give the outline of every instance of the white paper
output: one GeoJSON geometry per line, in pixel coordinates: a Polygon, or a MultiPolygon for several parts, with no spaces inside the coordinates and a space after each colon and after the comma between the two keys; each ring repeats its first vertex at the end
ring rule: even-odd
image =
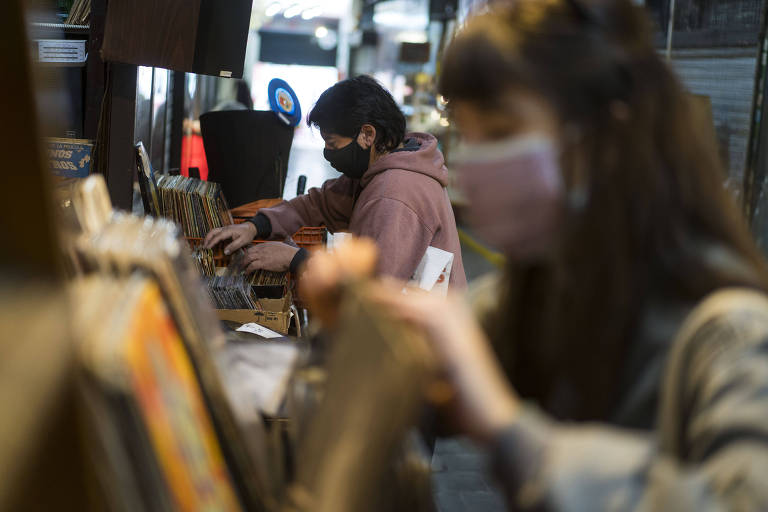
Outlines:
{"type": "Polygon", "coordinates": [[[328,233],[327,238],[326,247],[329,252],[332,252],[336,248],[343,244],[347,240],[353,236],[350,232],[337,232],[335,233],[328,233]]]}
{"type": "Polygon", "coordinates": [[[299,356],[299,350],[292,341],[255,341],[228,343],[218,355],[231,404],[238,412],[239,417],[252,418],[258,410],[270,416],[276,416],[284,400],[293,369],[299,356]]]}
{"type": "Polygon", "coordinates": [[[452,253],[431,246],[427,248],[424,256],[419,264],[408,285],[416,287],[445,296],[447,294],[454,256],[452,253]]]}
{"type": "Polygon", "coordinates": [[[276,338],[283,337],[283,335],[269,329],[259,324],[255,323],[247,323],[236,329],[236,331],[243,332],[248,332],[260,336],[264,338],[276,338]]]}

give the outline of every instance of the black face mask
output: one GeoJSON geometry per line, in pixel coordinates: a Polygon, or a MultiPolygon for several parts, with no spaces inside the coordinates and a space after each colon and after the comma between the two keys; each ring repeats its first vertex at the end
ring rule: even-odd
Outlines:
{"type": "Polygon", "coordinates": [[[367,170],[369,165],[371,148],[363,149],[354,139],[351,143],[339,149],[324,149],[324,158],[330,163],[333,168],[349,177],[353,179],[360,179],[367,170]]]}

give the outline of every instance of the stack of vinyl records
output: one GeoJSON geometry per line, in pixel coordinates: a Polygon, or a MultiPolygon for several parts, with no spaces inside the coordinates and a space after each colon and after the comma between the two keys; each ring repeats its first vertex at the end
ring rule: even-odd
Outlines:
{"type": "Polygon", "coordinates": [[[77,322],[87,380],[85,388],[93,435],[92,442],[97,444],[104,458],[99,466],[102,487],[112,490],[109,495],[116,509],[135,510],[243,510],[234,477],[226,463],[222,444],[217,436],[211,411],[206,407],[203,389],[196,375],[193,362],[156,281],[145,276],[136,275],[127,278],[93,277],[75,285],[75,298],[79,305],[77,322]]]}
{"type": "Polygon", "coordinates": [[[67,19],[65,20],[65,24],[72,25],[88,25],[90,20],[91,6],[91,0],[75,0],[69,12],[67,19]]]}
{"type": "Polygon", "coordinates": [[[289,401],[297,407],[289,412],[297,424],[295,442],[296,478],[288,495],[293,510],[320,512],[386,512],[395,510],[432,511],[434,507],[430,485],[430,454],[424,453],[412,436],[413,426],[418,424],[422,410],[421,397],[412,390],[427,388],[432,370],[432,355],[424,338],[417,332],[398,322],[393,322],[382,308],[369,298],[369,290],[365,282],[349,283],[341,292],[338,327],[333,333],[322,377],[311,376],[306,369],[295,377],[294,394],[289,401]]]}
{"type": "Polygon", "coordinates": [[[241,309],[262,310],[259,299],[266,298],[273,299],[282,297],[287,293],[288,279],[287,273],[259,270],[250,275],[238,274],[213,275],[207,277],[206,282],[210,297],[217,309],[241,309]]]}
{"type": "MultiPolygon", "coordinates": [[[[347,286],[341,309],[340,330],[335,334],[323,377],[307,368],[296,381],[299,389],[316,389],[305,395],[292,392],[286,402],[304,429],[265,428],[258,415],[254,390],[273,389],[261,399],[274,413],[279,406],[285,373],[266,372],[265,368],[291,365],[296,359],[295,351],[284,351],[285,342],[262,347],[227,343],[188,248],[173,222],[134,217],[107,211],[108,196],[102,176],[91,176],[80,185],[71,202],[83,232],[73,240],[80,275],[73,285],[75,335],[79,340],[88,449],[98,473],[97,493],[105,498],[107,510],[190,510],[340,512],[431,509],[428,462],[416,463],[409,455],[408,431],[419,422],[421,396],[413,390],[426,388],[431,358],[423,340],[405,327],[392,322],[366,295],[365,286],[347,286]],[[309,403],[300,396],[319,397],[309,403]],[[237,369],[243,372],[230,382],[237,369]]],[[[261,274],[247,278],[263,283],[281,282],[280,276],[261,274]]]]}
{"type": "Polygon", "coordinates": [[[173,220],[181,226],[185,237],[204,238],[210,230],[233,223],[230,213],[219,184],[178,175],[179,176],[159,176],[157,183],[163,217],[173,220]]]}
{"type": "Polygon", "coordinates": [[[249,285],[244,275],[224,275],[222,276],[212,276],[207,280],[208,291],[217,309],[256,309],[256,304],[249,285]]]}
{"type": "Polygon", "coordinates": [[[211,249],[197,248],[192,251],[192,256],[194,260],[196,267],[201,275],[206,277],[215,276],[216,270],[213,252],[211,249]]]}
{"type": "Polygon", "coordinates": [[[270,480],[266,433],[259,431],[259,424],[249,424],[247,430],[234,416],[233,398],[226,393],[219,369],[219,355],[226,338],[204,290],[188,249],[175,224],[165,220],[145,219],[117,213],[106,213],[94,207],[109,200],[102,177],[93,176],[81,184],[72,201],[83,233],[72,242],[80,264],[74,292],[78,337],[83,340],[81,359],[86,374],[85,391],[92,451],[101,474],[100,489],[114,510],[266,510],[274,507],[275,493],[267,489],[270,480]]]}
{"type": "Polygon", "coordinates": [[[151,164],[149,156],[143,143],[140,141],[135,145],[137,166],[137,172],[144,209],[145,214],[155,217],[161,216],[161,212],[160,201],[156,178],[151,164]]]}

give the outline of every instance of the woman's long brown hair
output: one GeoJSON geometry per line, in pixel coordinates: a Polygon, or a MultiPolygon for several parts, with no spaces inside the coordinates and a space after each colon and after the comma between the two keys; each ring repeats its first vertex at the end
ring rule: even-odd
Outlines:
{"type": "Polygon", "coordinates": [[[516,87],[540,94],[554,109],[562,125],[562,168],[568,191],[568,212],[561,245],[551,261],[509,265],[509,289],[503,314],[504,343],[497,343],[498,354],[519,394],[544,404],[566,403],[550,411],[561,417],[575,419],[604,419],[615,404],[617,383],[625,364],[627,346],[637,334],[649,302],[658,299],[694,304],[712,291],[725,286],[745,286],[768,291],[767,269],[730,194],[724,188],[724,176],[714,141],[698,119],[680,83],[653,48],[651,27],[644,11],[627,0],[519,0],[470,21],[447,50],[440,81],[441,93],[450,101],[465,101],[486,109],[502,108],[499,100],[516,87]],[[741,265],[722,265],[712,261],[712,247],[732,256],[741,265]]]}

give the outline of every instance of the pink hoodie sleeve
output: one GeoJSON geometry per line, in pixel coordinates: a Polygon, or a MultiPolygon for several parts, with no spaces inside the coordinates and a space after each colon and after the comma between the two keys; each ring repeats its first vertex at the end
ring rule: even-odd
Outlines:
{"type": "Polygon", "coordinates": [[[335,179],[328,180],[319,188],[312,188],[306,194],[268,209],[263,209],[258,212],[264,214],[270,221],[272,228],[272,238],[278,239],[290,237],[303,226],[319,226],[324,225],[332,232],[347,229],[353,208],[356,188],[355,183],[347,177],[343,176],[335,179]]]}
{"type": "Polygon", "coordinates": [[[424,255],[426,250],[433,238],[433,232],[428,228],[411,208],[400,200],[384,197],[379,197],[370,201],[359,207],[355,214],[356,219],[363,219],[360,223],[359,236],[372,238],[387,256],[380,258],[378,265],[378,274],[390,276],[406,281],[410,279],[424,255]]]}

